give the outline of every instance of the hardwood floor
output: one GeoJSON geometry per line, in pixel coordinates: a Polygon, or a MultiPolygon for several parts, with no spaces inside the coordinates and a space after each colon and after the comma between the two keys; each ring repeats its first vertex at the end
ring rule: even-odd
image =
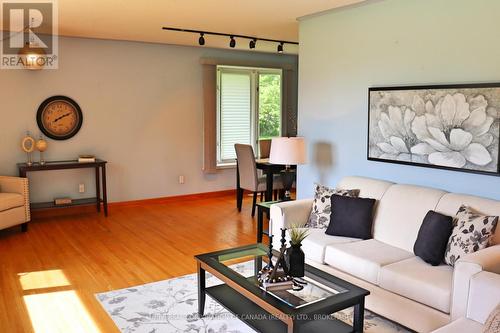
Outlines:
{"type": "Polygon", "coordinates": [[[223,194],[219,197],[172,200],[167,202],[110,207],[109,218],[94,213],[39,219],[30,223],[28,232],[22,234],[19,227],[0,231],[0,332],[65,332],[119,332],[95,298],[94,293],[123,288],[193,273],[196,269],[193,255],[256,242],[256,221],[250,217],[251,199],[245,197],[242,213],[237,212],[234,195],[223,194]]]}

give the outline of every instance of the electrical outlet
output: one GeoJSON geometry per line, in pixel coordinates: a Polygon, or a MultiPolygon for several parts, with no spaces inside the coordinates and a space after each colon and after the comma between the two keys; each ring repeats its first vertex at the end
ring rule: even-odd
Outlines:
{"type": "Polygon", "coordinates": [[[85,184],[79,184],[79,193],[84,193],[85,191],[85,184]]]}
{"type": "Polygon", "coordinates": [[[185,177],[182,175],[180,175],[179,178],[179,184],[184,184],[185,182],[185,177]]]}

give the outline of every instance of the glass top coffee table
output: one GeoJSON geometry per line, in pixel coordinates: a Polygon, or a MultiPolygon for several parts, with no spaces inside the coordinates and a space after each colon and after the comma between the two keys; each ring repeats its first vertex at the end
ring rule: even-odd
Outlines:
{"type": "Polygon", "coordinates": [[[198,271],[198,304],[200,317],[204,315],[205,300],[207,294],[218,302],[241,320],[259,332],[279,333],[284,332],[333,332],[337,333],[358,332],[363,333],[364,307],[365,296],[370,295],[368,291],[306,264],[304,281],[308,282],[301,291],[290,290],[266,291],[260,287],[257,281],[257,273],[268,262],[267,247],[262,244],[255,244],[236,248],[204,254],[196,256],[198,271]],[[334,318],[331,314],[350,307],[354,307],[354,317],[352,326],[334,318]],[[221,280],[223,284],[210,287],[206,286],[206,271],[221,280]]]}

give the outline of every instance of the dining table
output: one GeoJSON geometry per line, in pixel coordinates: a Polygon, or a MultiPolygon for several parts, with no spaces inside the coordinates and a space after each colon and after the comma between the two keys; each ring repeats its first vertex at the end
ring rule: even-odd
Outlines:
{"type": "Polygon", "coordinates": [[[287,167],[285,165],[277,164],[270,163],[268,158],[264,159],[256,159],[256,168],[262,171],[266,178],[266,189],[264,198],[266,202],[268,201],[272,201],[273,189],[273,185],[274,175],[279,173],[287,167]]]}
{"type": "MultiPolygon", "coordinates": [[[[262,171],[266,178],[266,182],[265,201],[272,201],[273,189],[273,183],[274,175],[279,173],[287,167],[281,164],[276,164],[270,163],[268,158],[264,159],[256,159],[256,168],[262,171]]],[[[237,188],[239,191],[240,187],[238,167],[237,169],[237,188]]],[[[296,169],[296,165],[293,165],[289,168],[296,169]]]]}

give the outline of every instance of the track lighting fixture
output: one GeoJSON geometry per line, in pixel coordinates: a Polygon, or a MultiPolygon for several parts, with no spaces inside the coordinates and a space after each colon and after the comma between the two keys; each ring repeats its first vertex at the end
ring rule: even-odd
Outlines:
{"type": "Polygon", "coordinates": [[[201,33],[200,34],[199,41],[199,45],[201,46],[205,45],[205,41],[204,34],[203,32],[201,33]]]}
{"type": "Polygon", "coordinates": [[[249,46],[250,49],[254,49],[256,46],[257,39],[252,39],[251,41],[250,39],[249,46]]]}
{"type": "Polygon", "coordinates": [[[177,28],[169,27],[164,27],[161,29],[165,30],[183,32],[199,34],[200,36],[198,41],[200,46],[205,45],[205,40],[204,35],[210,35],[219,36],[230,37],[230,41],[229,45],[232,49],[236,47],[236,38],[245,39],[250,40],[249,45],[249,49],[255,49],[258,40],[263,41],[274,43],[278,43],[277,50],[278,53],[283,53],[284,49],[284,44],[290,44],[299,45],[298,42],[278,40],[266,38],[261,38],[253,36],[241,35],[205,31],[188,29],[177,28]]]}

